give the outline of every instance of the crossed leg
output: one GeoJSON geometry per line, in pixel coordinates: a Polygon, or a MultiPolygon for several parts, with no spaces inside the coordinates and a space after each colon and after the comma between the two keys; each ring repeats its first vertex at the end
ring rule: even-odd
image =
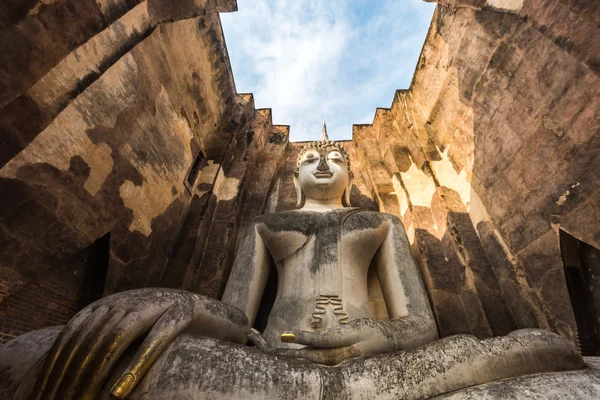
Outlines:
{"type": "MultiPolygon", "coordinates": [[[[128,398],[135,399],[209,399],[242,398],[246,400],[270,398],[309,399],[348,398],[389,398],[422,399],[500,379],[544,372],[566,371],[584,368],[585,364],[575,349],[564,339],[554,333],[538,330],[520,330],[505,336],[481,341],[471,336],[461,335],[445,338],[413,350],[348,361],[334,367],[321,366],[307,361],[264,353],[259,349],[191,335],[180,335],[158,359],[128,398]]],[[[9,390],[18,391],[16,398],[26,399],[36,377],[36,370],[59,330],[53,328],[24,335],[0,347],[0,373],[12,369],[14,378],[10,383],[9,390]],[[29,362],[20,361],[19,368],[12,366],[6,358],[19,356],[29,362]]],[[[131,348],[116,365],[98,398],[109,399],[109,391],[136,350],[131,348]]],[[[6,391],[0,391],[0,399],[11,398],[6,391]]]]}

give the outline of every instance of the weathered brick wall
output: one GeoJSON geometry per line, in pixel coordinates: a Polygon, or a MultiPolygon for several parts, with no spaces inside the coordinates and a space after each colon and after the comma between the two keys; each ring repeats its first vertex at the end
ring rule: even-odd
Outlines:
{"type": "Polygon", "coordinates": [[[231,126],[233,134],[229,143],[221,155],[209,154],[209,165],[201,171],[193,200],[185,215],[183,225],[174,243],[173,251],[161,277],[160,286],[182,288],[215,298],[221,297],[235,257],[235,248],[252,218],[265,212],[271,183],[276,175],[287,144],[289,130],[285,127],[273,126],[269,109],[255,110],[251,95],[243,95],[239,117],[235,118],[231,126]]]}
{"type": "Polygon", "coordinates": [[[409,91],[397,91],[391,109],[377,111],[373,126],[355,127],[354,140],[368,154],[376,193],[390,193],[393,185],[400,209],[418,257],[442,335],[468,331],[482,337],[526,327],[549,328],[575,341],[576,326],[564,278],[559,241],[559,228],[594,247],[600,247],[600,181],[596,173],[600,168],[600,99],[597,89],[600,85],[597,57],[600,44],[599,11],[597,2],[526,1],[513,10],[495,10],[480,2],[453,2],[458,8],[439,5],[436,11],[409,91]]]}
{"type": "MultiPolygon", "coordinates": [[[[189,188],[188,173],[199,154],[227,181],[229,172],[224,159],[240,136],[247,137],[246,120],[253,119],[256,113],[250,97],[237,97],[217,11],[233,11],[236,1],[211,1],[180,4],[158,0],[140,1],[78,2],[67,0],[38,7],[27,2],[6,4],[9,12],[2,21],[3,58],[0,64],[0,131],[3,139],[0,148],[0,269],[3,282],[0,310],[0,331],[18,332],[47,325],[59,324],[92,299],[84,292],[90,282],[58,272],[65,264],[81,275],[87,264],[73,257],[106,235],[111,239],[102,256],[108,259],[103,286],[105,294],[137,287],[158,285],[190,208],[204,189],[199,179],[189,188]]],[[[221,221],[231,216],[222,204],[216,210],[223,209],[221,221]]],[[[222,270],[223,257],[215,255],[219,262],[214,268],[222,270]]],[[[250,160],[257,147],[247,151],[250,160]]]]}
{"type": "Polygon", "coordinates": [[[0,341],[4,342],[29,331],[51,326],[65,324],[83,305],[80,300],[81,294],[73,291],[70,285],[46,281],[29,284],[7,298],[1,303],[0,314],[1,325],[0,330],[0,341]]]}
{"type": "MultiPolygon", "coordinates": [[[[87,248],[76,252],[60,264],[46,270],[39,270],[36,278],[32,280],[18,279],[13,272],[11,280],[5,280],[2,285],[4,297],[0,301],[0,340],[6,340],[23,333],[48,326],[65,324],[78,310],[102,296],[109,262],[108,249],[110,238],[106,235],[87,248]]],[[[7,277],[12,275],[5,270],[7,277]]]]}

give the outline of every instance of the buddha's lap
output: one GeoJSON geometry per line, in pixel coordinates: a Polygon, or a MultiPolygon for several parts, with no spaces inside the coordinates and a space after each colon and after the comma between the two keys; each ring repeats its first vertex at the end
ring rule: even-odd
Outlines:
{"type": "MultiPolygon", "coordinates": [[[[190,335],[180,335],[158,359],[132,394],[131,398],[289,398],[320,398],[323,391],[334,390],[342,395],[373,398],[383,394],[400,398],[424,398],[470,386],[499,379],[541,372],[578,369],[584,367],[581,359],[565,340],[551,333],[542,331],[518,331],[512,335],[480,341],[471,336],[461,335],[443,339],[417,349],[367,358],[350,360],[334,367],[327,367],[296,359],[268,354],[256,348],[190,335]]],[[[31,366],[49,348],[58,331],[54,329],[42,334],[30,334],[30,338],[21,338],[21,343],[13,343],[12,357],[29,357],[31,366]]],[[[115,367],[102,390],[101,398],[108,398],[109,389],[126,367],[135,350],[133,345],[115,367]]],[[[26,363],[21,362],[22,370],[26,363]]]]}
{"type": "MultiPolygon", "coordinates": [[[[375,398],[382,395],[400,398],[424,398],[494,380],[535,373],[577,369],[585,367],[581,358],[565,339],[549,332],[532,330],[516,332],[508,336],[480,341],[471,336],[461,335],[443,339],[417,349],[366,358],[352,359],[334,367],[327,367],[292,358],[272,355],[255,348],[182,334],[157,361],[135,391],[134,397],[143,397],[142,393],[153,393],[154,397],[200,398],[322,398],[322,392],[335,391],[342,398],[375,398]]],[[[119,376],[113,373],[106,388],[119,376]]]]}

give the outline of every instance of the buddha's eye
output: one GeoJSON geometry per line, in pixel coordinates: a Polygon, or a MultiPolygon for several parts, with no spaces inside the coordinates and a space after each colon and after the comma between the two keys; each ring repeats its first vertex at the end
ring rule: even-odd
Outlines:
{"type": "Polygon", "coordinates": [[[314,154],[310,153],[306,155],[303,163],[310,163],[316,160],[317,159],[314,154]]]}
{"type": "Polygon", "coordinates": [[[330,160],[338,162],[342,162],[344,161],[343,157],[339,152],[335,151],[334,152],[330,152],[327,157],[329,161],[330,160]]]}

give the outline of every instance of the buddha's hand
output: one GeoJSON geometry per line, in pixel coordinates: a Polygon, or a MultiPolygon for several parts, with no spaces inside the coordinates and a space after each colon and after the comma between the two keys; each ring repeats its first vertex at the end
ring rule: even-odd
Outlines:
{"type": "Polygon", "coordinates": [[[364,357],[393,352],[419,346],[434,340],[438,336],[434,321],[417,316],[412,316],[385,321],[375,320],[368,318],[354,320],[344,325],[315,332],[307,331],[295,331],[287,332],[282,335],[282,341],[306,345],[307,347],[297,350],[287,350],[286,354],[324,365],[335,365],[349,358],[364,357]]]}
{"type": "Polygon", "coordinates": [[[246,337],[243,333],[247,328],[247,319],[244,312],[215,300],[181,290],[150,288],[118,293],[99,300],[86,307],[74,316],[63,329],[49,352],[31,398],[44,399],[90,399],[95,398],[115,363],[130,344],[147,332],[146,337],[129,365],[111,391],[112,396],[123,398],[135,387],[152,364],[178,334],[187,331],[223,340],[245,343],[246,337]]]}

